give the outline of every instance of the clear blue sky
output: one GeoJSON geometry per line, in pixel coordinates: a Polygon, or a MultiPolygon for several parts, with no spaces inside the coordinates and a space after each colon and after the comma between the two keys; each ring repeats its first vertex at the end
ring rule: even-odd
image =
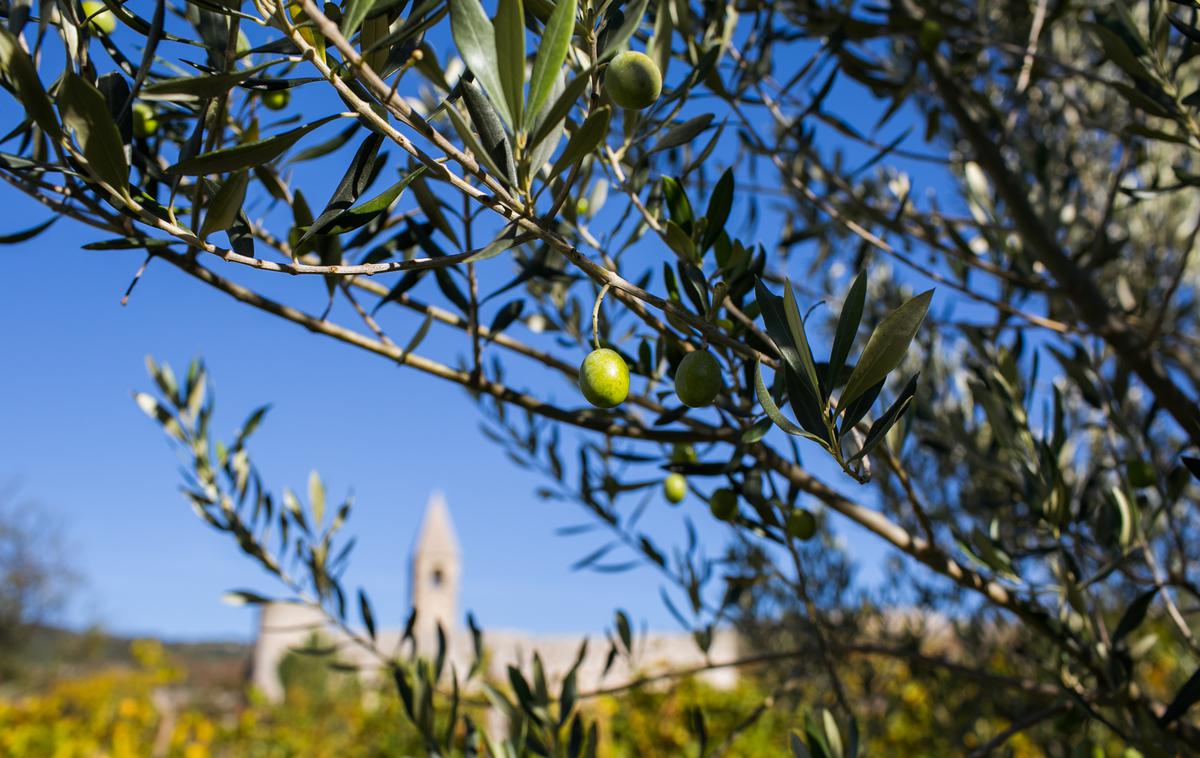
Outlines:
{"type": "MultiPolygon", "coordinates": [[[[368,587],[381,624],[400,624],[406,612],[407,559],[425,501],[435,488],[445,491],[464,550],[463,608],[473,610],[484,627],[526,627],[547,632],[597,632],[609,624],[616,606],[656,629],[676,625],[659,601],[659,576],[645,568],[621,574],[568,573],[570,564],[599,544],[599,537],[556,537],[555,528],[588,520],[577,505],[541,502],[532,492],[543,480],[510,464],[501,450],[479,434],[480,415],[461,389],[307,332],[233,301],[165,264],[152,265],[125,308],[118,302],[142,259],[138,252],[81,252],[97,235],[65,219],[36,240],[0,250],[4,266],[0,301],[0,484],[13,481],[63,522],[71,561],[84,577],[67,619],[73,625],[99,623],[114,631],[189,638],[244,637],[252,631],[253,613],[221,603],[221,594],[236,587],[275,592],[278,587],[239,553],[228,538],[203,526],[179,494],[175,457],[160,431],[132,404],[130,391],[151,387],[142,360],[149,354],[181,370],[192,357],[203,356],[217,384],[217,433],[227,437],[251,408],[268,401],[274,407],[251,447],[270,487],[302,490],[309,470],[318,467],[333,497],[353,488],[358,506],[346,530],[358,539],[347,584],[368,587]]],[[[45,210],[5,186],[0,189],[0,232],[9,233],[46,218],[45,210]]],[[[322,307],[322,282],[240,270],[235,277],[276,291],[303,289],[302,305],[317,313],[322,307]]],[[[653,532],[676,535],[681,511],[669,509],[659,500],[644,523],[653,532]]],[[[423,348],[450,362],[465,344],[451,332],[434,330],[423,348]]],[[[843,533],[868,565],[878,560],[879,542],[852,530],[843,533]]],[[[879,110],[848,91],[833,102],[856,110],[868,128],[879,110]]],[[[562,382],[539,385],[535,374],[520,370],[518,381],[563,399],[575,391],[562,382]]],[[[716,550],[724,540],[724,529],[700,518],[702,538],[716,550]]],[[[398,342],[420,323],[410,315],[395,321],[398,342]]],[[[12,122],[14,101],[0,98],[0,122],[12,122]]],[[[489,263],[498,279],[512,272],[503,256],[489,263]]],[[[704,506],[693,498],[684,506],[696,512],[704,506]]],[[[225,275],[231,267],[207,261],[225,275]]]]}

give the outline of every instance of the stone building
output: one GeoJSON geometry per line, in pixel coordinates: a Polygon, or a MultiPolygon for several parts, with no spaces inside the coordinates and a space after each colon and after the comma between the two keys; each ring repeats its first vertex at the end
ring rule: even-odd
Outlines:
{"type": "MultiPolygon", "coordinates": [[[[471,635],[459,622],[458,595],[463,574],[461,551],[444,496],[436,492],[430,497],[412,554],[410,569],[410,601],[418,616],[414,634],[418,651],[429,654],[436,649],[437,627],[440,623],[447,636],[447,662],[464,673],[475,659],[471,635]]],[[[291,649],[305,646],[315,633],[326,644],[337,646],[340,660],[356,665],[366,679],[379,675],[380,661],[373,653],[353,643],[345,634],[330,625],[319,611],[299,604],[275,603],[261,607],[252,671],[252,682],[269,700],[280,701],[283,691],[278,672],[279,664],[291,649]]],[[[584,691],[619,685],[636,677],[736,660],[737,636],[727,629],[715,632],[707,657],[687,633],[637,636],[631,661],[620,656],[606,674],[604,670],[609,646],[602,634],[591,635],[587,653],[577,673],[577,686],[584,691]]],[[[535,651],[540,655],[548,680],[553,688],[576,661],[583,638],[569,635],[540,635],[529,631],[485,629],[483,636],[489,679],[506,682],[509,665],[528,672],[535,651]]],[[[407,652],[402,646],[403,630],[378,630],[377,647],[387,655],[407,652]]],[[[704,671],[701,678],[715,687],[728,688],[736,683],[737,671],[733,666],[704,671]]]]}

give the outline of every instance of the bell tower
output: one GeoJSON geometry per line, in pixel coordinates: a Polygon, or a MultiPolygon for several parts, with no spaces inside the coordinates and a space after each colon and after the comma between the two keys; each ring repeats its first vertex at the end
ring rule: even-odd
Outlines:
{"type": "Polygon", "coordinates": [[[444,496],[440,491],[434,491],[428,502],[412,556],[410,580],[410,597],[412,606],[417,612],[417,637],[420,645],[435,644],[437,624],[441,626],[449,637],[457,625],[457,605],[461,566],[460,548],[444,496]]]}

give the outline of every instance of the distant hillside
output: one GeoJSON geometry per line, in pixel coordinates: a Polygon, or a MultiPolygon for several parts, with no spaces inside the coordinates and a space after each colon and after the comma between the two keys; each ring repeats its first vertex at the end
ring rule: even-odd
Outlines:
{"type": "MultiPolygon", "coordinates": [[[[21,681],[5,683],[20,689],[94,670],[116,666],[134,666],[135,662],[131,652],[131,644],[138,639],[147,638],[112,635],[97,629],[76,631],[53,627],[39,627],[30,637],[21,654],[21,681]]],[[[164,647],[170,659],[186,671],[188,684],[201,687],[239,688],[245,679],[251,655],[251,645],[235,641],[214,641],[186,642],[158,640],[164,647]]]]}

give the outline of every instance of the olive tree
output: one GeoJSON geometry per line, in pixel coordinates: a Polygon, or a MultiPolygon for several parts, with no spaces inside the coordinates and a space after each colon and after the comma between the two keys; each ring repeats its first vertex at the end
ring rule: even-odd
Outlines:
{"type": "MultiPolygon", "coordinates": [[[[578,503],[591,520],[578,531],[608,534],[578,564],[606,570],[641,561],[662,572],[667,603],[705,651],[718,624],[735,623],[755,645],[744,664],[771,662],[775,694],[753,707],[747,721],[812,680],[825,713],[799,728],[789,747],[798,755],[853,755],[886,711],[863,685],[862,660],[904,660],[952,704],[970,683],[978,712],[998,715],[1004,726],[971,738],[982,753],[1025,731],[1058,754],[1095,743],[1169,754],[1200,747],[1188,709],[1199,696],[1195,530],[1200,367],[1195,361],[1196,207],[1200,22],[1192,2],[887,2],[636,0],[344,0],[39,3],[15,1],[0,37],[3,84],[21,103],[0,155],[0,177],[50,209],[103,233],[87,249],[143,252],[142,267],[168,265],[258,311],[467,389],[496,444],[547,480],[540,496],[578,503]],[[643,509],[691,498],[729,528],[726,553],[705,552],[691,531],[668,544],[638,527],[643,509]],[[853,580],[848,541],[877,540],[888,549],[888,586],[864,601],[853,580]],[[288,169],[309,161],[338,181],[294,183],[288,169]],[[524,386],[530,368],[580,387],[566,405],[553,380],[524,386]]],[[[151,362],[159,393],[136,400],[178,442],[189,465],[186,493],[199,515],[369,648],[376,632],[367,594],[350,597],[339,579],[349,552],[337,537],[351,506],[327,510],[319,476],[305,498],[271,493],[246,447],[261,409],[226,444],[215,441],[202,365],[182,376],[151,362]]],[[[459,707],[460,671],[448,689],[441,661],[382,655],[427,749],[579,755],[596,749],[571,676],[552,694],[537,666],[488,691],[510,729],[484,737],[459,707]]],[[[614,656],[631,648],[629,619],[619,613],[610,640],[614,656]]],[[[699,718],[701,752],[724,752],[738,735],[709,736],[699,718]]],[[[30,239],[44,224],[4,238],[30,239]]]]}

